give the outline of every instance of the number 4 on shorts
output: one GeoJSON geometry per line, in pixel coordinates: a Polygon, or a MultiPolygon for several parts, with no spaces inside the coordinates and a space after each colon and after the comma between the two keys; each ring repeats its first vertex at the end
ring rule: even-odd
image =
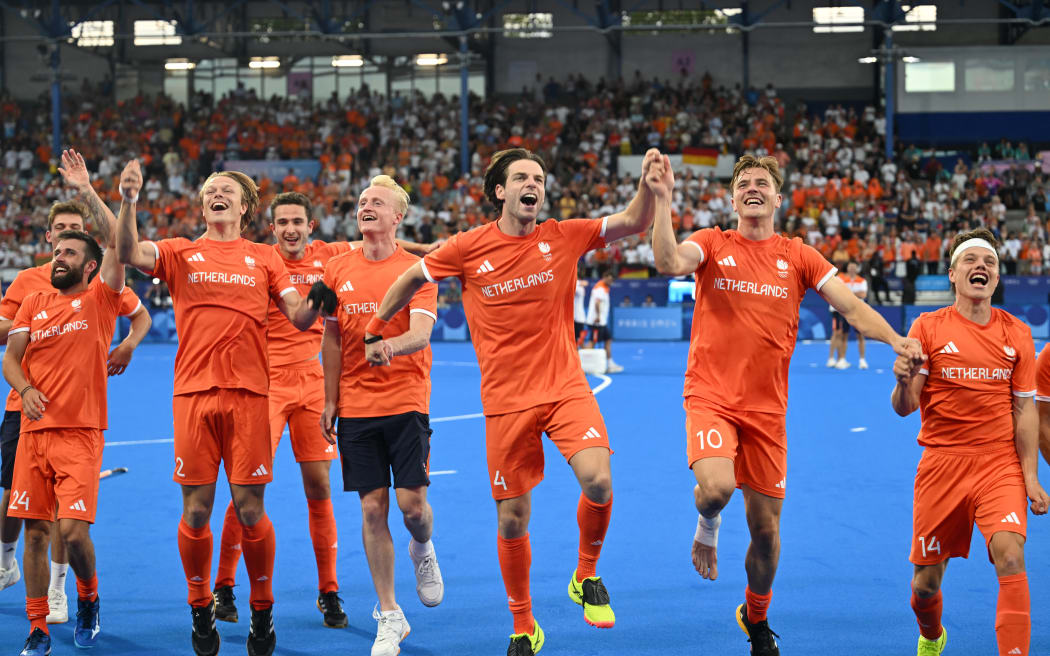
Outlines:
{"type": "Polygon", "coordinates": [[[507,486],[505,481],[505,477],[501,476],[499,470],[496,470],[493,481],[493,487],[502,486],[504,490],[507,490],[507,486]]]}

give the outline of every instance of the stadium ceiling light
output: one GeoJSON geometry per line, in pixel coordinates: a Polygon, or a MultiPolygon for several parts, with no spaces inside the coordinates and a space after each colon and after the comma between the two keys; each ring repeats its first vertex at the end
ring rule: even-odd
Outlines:
{"type": "Polygon", "coordinates": [[[904,56],[903,58],[902,56],[902,61],[906,63],[917,63],[921,61],[922,60],[918,57],[912,56],[904,56]]]}
{"type": "Polygon", "coordinates": [[[876,56],[868,56],[866,57],[862,57],[858,59],[858,63],[865,64],[872,64],[877,63],[878,59],[876,56]]]}
{"type": "Polygon", "coordinates": [[[165,69],[171,71],[182,71],[195,69],[196,63],[183,58],[177,59],[168,59],[165,63],[165,69]]]}
{"type": "Polygon", "coordinates": [[[249,62],[249,68],[256,69],[275,69],[280,67],[280,60],[276,57],[252,57],[249,62]]]}
{"type": "Polygon", "coordinates": [[[332,56],[332,67],[362,67],[364,63],[362,55],[345,55],[343,56],[332,56]]]}
{"type": "Polygon", "coordinates": [[[426,53],[417,55],[415,62],[417,66],[437,66],[446,64],[448,61],[447,55],[443,54],[426,53]]]}

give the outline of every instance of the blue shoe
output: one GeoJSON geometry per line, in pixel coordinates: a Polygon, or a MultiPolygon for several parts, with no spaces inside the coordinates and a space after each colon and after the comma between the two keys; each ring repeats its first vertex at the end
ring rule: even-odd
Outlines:
{"type": "Polygon", "coordinates": [[[23,649],[20,653],[20,656],[49,656],[51,652],[51,640],[49,634],[38,628],[35,628],[26,641],[23,649]]]}
{"type": "Polygon", "coordinates": [[[100,632],[100,602],[97,596],[94,602],[78,599],[78,608],[76,616],[76,625],[74,631],[74,643],[79,648],[85,649],[92,648],[96,645],[98,636],[100,632]]]}

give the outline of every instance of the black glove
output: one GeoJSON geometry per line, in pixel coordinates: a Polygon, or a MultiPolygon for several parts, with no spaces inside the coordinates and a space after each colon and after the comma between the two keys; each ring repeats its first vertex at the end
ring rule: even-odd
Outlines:
{"type": "Polygon", "coordinates": [[[320,308],[323,313],[328,316],[333,315],[337,306],[337,297],[335,292],[322,282],[319,281],[314,283],[309,292],[307,298],[308,303],[312,310],[320,308]]]}

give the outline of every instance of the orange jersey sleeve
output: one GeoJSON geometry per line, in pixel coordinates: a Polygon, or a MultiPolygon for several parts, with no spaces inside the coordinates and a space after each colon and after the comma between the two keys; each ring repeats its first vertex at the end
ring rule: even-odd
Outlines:
{"type": "Polygon", "coordinates": [[[687,239],[700,250],[701,260],[696,272],[695,304],[684,390],[685,397],[693,396],[733,409],[782,414],[786,413],[789,363],[795,347],[798,328],[800,303],[808,288],[820,289],[837,271],[817,251],[798,240],[775,235],[763,241],[747,240],[734,230],[724,232],[716,228],[698,231],[687,239]]]}
{"type": "Polygon", "coordinates": [[[138,312],[139,309],[143,307],[140,299],[126,284],[120,294],[120,304],[118,310],[118,316],[130,317],[138,312]]]}
{"type": "MultiPolygon", "coordinates": [[[[412,412],[429,413],[431,354],[430,346],[414,353],[394,357],[389,367],[370,367],[365,359],[364,334],[367,323],[373,317],[388,289],[400,275],[420,259],[398,247],[391,256],[379,261],[368,260],[361,249],[332,258],[324,272],[324,282],[336,290],[339,301],[335,316],[327,319],[338,323],[341,345],[341,367],[338,410],[339,417],[368,417],[387,416],[412,412]]],[[[412,315],[418,312],[437,320],[437,285],[427,282],[417,291],[408,304],[392,318],[384,332],[386,339],[408,332],[412,315]]]]}
{"type": "MultiPolygon", "coordinates": [[[[320,317],[317,323],[307,331],[299,331],[283,314],[275,302],[271,301],[268,312],[267,335],[267,347],[270,367],[288,366],[318,358],[323,331],[323,321],[320,317]]],[[[322,279],[325,266],[332,257],[350,251],[353,247],[347,242],[330,243],[317,240],[308,243],[300,260],[284,259],[276,245],[272,247],[281,259],[289,275],[290,282],[304,299],[313,285],[322,279]]]]}
{"type": "Polygon", "coordinates": [[[266,325],[270,302],[294,290],[282,260],[271,247],[241,239],[223,242],[200,238],[195,241],[177,238],[153,242],[156,252],[156,263],[152,274],[166,281],[172,297],[179,340],[174,376],[174,394],[185,394],[216,388],[242,389],[265,395],[268,391],[268,365],[266,345],[266,325]]]}
{"type": "MultiPolygon", "coordinates": [[[[51,262],[21,271],[12,282],[0,303],[0,319],[13,320],[24,301],[29,296],[38,292],[46,292],[55,291],[50,282],[51,262]]],[[[9,393],[5,407],[6,411],[21,412],[21,399],[16,390],[12,389],[9,393]]]]}
{"type": "Polygon", "coordinates": [[[573,219],[562,221],[546,220],[528,235],[519,237],[503,234],[495,222],[455,236],[423,260],[423,272],[431,282],[456,275],[463,283],[463,300],[468,326],[481,370],[481,398],[485,415],[513,412],[548,403],[590,394],[572,336],[573,307],[578,259],[589,250],[605,246],[606,219],[573,219]]]}
{"type": "Polygon", "coordinates": [[[913,324],[908,335],[919,340],[929,360],[921,372],[928,376],[920,394],[922,425],[918,438],[920,445],[938,447],[977,447],[1012,444],[1014,439],[1013,398],[1035,396],[1035,354],[1030,330],[1026,324],[1001,309],[993,308],[990,321],[982,326],[963,317],[952,305],[920,316],[913,324]]]}
{"type": "Polygon", "coordinates": [[[91,284],[85,292],[73,295],[63,295],[54,290],[32,294],[20,307],[12,325],[11,334],[26,332],[31,339],[22,361],[22,368],[31,384],[50,400],[41,420],[31,421],[23,415],[22,432],[63,427],[93,428],[103,430],[107,427],[106,399],[107,377],[106,361],[120,303],[120,293],[105,284],[91,284]]]}
{"type": "Polygon", "coordinates": [[[1050,344],[1047,344],[1039,354],[1036,367],[1036,385],[1037,393],[1036,400],[1043,402],[1050,402],[1050,344]]]}

